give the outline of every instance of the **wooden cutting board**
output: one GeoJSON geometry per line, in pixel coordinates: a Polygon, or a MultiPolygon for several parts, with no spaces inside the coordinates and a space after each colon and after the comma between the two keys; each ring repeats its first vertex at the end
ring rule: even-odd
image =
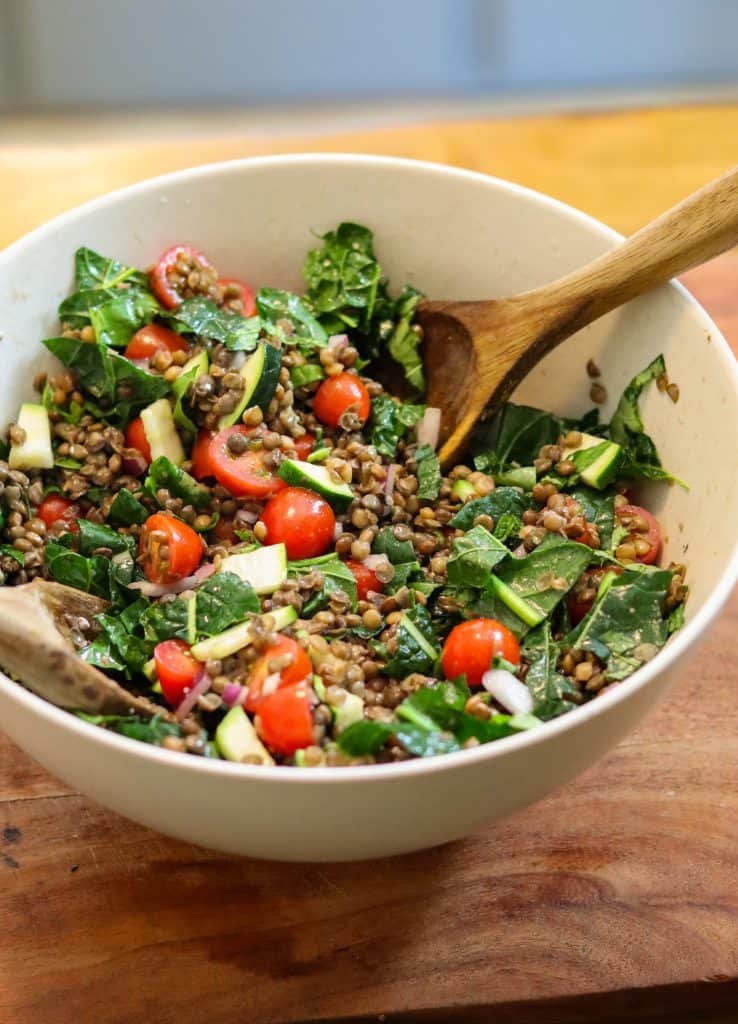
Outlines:
{"type": "MultiPolygon", "coordinates": [[[[219,856],[153,834],[68,791],[9,742],[0,737],[0,1024],[201,1024],[288,1024],[311,1021],[541,1024],[628,1021],[738,1021],[738,750],[735,659],[738,605],[735,595],[692,667],[656,712],[607,759],[550,798],[467,840],[432,851],[385,861],[350,865],[278,865],[219,856]]],[[[736,162],[738,110],[726,108],[424,127],[328,140],[226,140],[188,144],[6,149],[0,152],[0,194],[20,197],[0,211],[0,240],[6,241],[73,202],[135,178],[190,163],[256,152],[308,148],[395,152],[476,167],[542,187],[629,231],[673,200],[736,162]]],[[[730,254],[686,278],[738,351],[738,255],[730,254]]]]}

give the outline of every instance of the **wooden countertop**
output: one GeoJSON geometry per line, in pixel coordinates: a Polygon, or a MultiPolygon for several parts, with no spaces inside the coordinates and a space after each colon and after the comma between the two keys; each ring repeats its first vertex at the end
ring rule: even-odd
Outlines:
{"type": "MultiPolygon", "coordinates": [[[[159,836],[80,798],[47,774],[6,739],[0,738],[0,1022],[23,1024],[150,1022],[154,1024],[286,1024],[299,1021],[492,1022],[735,1021],[738,1014],[738,753],[735,650],[738,604],[735,596],[690,669],[656,712],[612,754],[576,781],[539,804],[465,841],[427,852],[381,862],[332,866],[277,865],[218,856],[159,836]]],[[[387,153],[445,162],[492,173],[546,191],[628,232],[738,161],[738,107],[713,107],[414,126],[359,135],[294,139],[240,139],[6,147],[0,151],[0,245],[80,201],[147,176],[203,162],[264,153],[309,150],[387,153]]],[[[685,278],[738,351],[738,255],[731,253],[685,278]]]]}

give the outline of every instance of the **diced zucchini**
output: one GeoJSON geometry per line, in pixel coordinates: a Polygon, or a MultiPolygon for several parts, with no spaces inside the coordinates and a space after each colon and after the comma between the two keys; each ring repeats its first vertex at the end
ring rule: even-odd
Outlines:
{"type": "Polygon", "coordinates": [[[307,462],[311,464],[323,463],[330,455],[332,450],[330,447],[319,447],[312,451],[307,457],[307,462]]]}
{"type": "Polygon", "coordinates": [[[608,486],[615,479],[620,463],[622,450],[620,445],[602,438],[583,433],[580,444],[574,449],[567,450],[564,456],[574,462],[582,482],[596,489],[601,490],[608,486]]]}
{"type": "Polygon", "coordinates": [[[50,424],[46,408],[40,404],[26,403],[21,406],[16,425],[24,432],[25,437],[22,443],[11,442],[11,446],[8,461],[9,467],[16,470],[49,469],[54,466],[54,457],[52,448],[50,424]]]}
{"type": "Polygon", "coordinates": [[[252,723],[241,706],[235,706],[228,711],[218,726],[215,733],[215,740],[218,751],[224,759],[235,762],[244,762],[247,757],[260,757],[262,764],[273,765],[274,761],[260,740],[252,723]]]}
{"type": "MultiPolygon", "coordinates": [[[[253,642],[254,636],[251,620],[247,620],[231,627],[223,632],[194,644],[191,649],[192,656],[203,663],[209,660],[219,660],[227,657],[253,642]]],[[[270,613],[270,618],[274,619],[274,628],[278,631],[285,628],[297,619],[297,612],[293,606],[284,606],[270,613]]]]}
{"type": "Polygon", "coordinates": [[[478,497],[476,490],[473,485],[463,478],[458,478],[454,483],[452,487],[452,494],[456,497],[465,502],[478,497]]]}
{"type": "Polygon", "coordinates": [[[151,450],[152,462],[159,457],[163,456],[167,458],[177,467],[185,460],[185,452],[174,421],[171,405],[166,398],[161,398],[140,412],[145,434],[151,450]]]}
{"type": "Polygon", "coordinates": [[[280,351],[270,344],[262,341],[246,361],[241,369],[240,374],[244,382],[244,389],[241,397],[233,412],[222,415],[219,421],[219,429],[223,429],[238,422],[246,409],[257,405],[265,412],[274,395],[279,379],[281,364],[280,351]]]}
{"type": "Polygon", "coordinates": [[[364,715],[364,701],[357,695],[346,691],[345,699],[341,705],[332,707],[334,715],[334,729],[336,734],[340,734],[344,730],[354,723],[363,719],[364,715]]]}
{"type": "Polygon", "coordinates": [[[279,476],[292,486],[303,487],[314,491],[322,496],[331,504],[339,508],[346,508],[354,498],[354,493],[351,487],[342,481],[337,483],[326,467],[298,460],[286,459],[281,462],[279,469],[279,476]]]}
{"type": "Polygon", "coordinates": [[[524,467],[511,468],[494,474],[495,483],[502,486],[520,487],[527,492],[531,492],[536,483],[537,476],[535,466],[522,466],[524,467]]]}
{"type": "Polygon", "coordinates": [[[495,594],[503,604],[529,627],[534,627],[545,618],[545,614],[517,594],[514,590],[495,575],[490,575],[490,583],[495,594]]]}
{"type": "Polygon", "coordinates": [[[246,553],[238,553],[225,557],[220,564],[219,571],[233,573],[252,586],[257,594],[270,594],[277,590],[287,578],[287,560],[285,544],[281,543],[254,549],[246,553]]]}

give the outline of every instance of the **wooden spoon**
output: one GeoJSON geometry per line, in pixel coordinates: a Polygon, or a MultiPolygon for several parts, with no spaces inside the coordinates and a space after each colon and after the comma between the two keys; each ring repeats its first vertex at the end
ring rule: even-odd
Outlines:
{"type": "Polygon", "coordinates": [[[548,353],[573,334],[615,308],[668,281],[672,277],[725,251],[738,242],[738,166],[683,201],[609,252],[580,269],[542,287],[512,297],[485,301],[425,301],[419,306],[418,319],[424,331],[423,354],[428,383],[427,403],[442,409],[440,461],[446,467],[460,458],[475,424],[485,409],[505,401],[528,372],[548,353]]]}
{"type": "Polygon", "coordinates": [[[96,668],[80,659],[71,640],[67,616],[83,616],[89,620],[107,609],[107,602],[84,592],[55,583],[37,579],[30,583],[15,587],[0,587],[0,665],[30,690],[59,707],[97,714],[125,714],[132,711],[149,718],[157,714],[169,719],[171,714],[145,698],[133,695],[96,668]]]}

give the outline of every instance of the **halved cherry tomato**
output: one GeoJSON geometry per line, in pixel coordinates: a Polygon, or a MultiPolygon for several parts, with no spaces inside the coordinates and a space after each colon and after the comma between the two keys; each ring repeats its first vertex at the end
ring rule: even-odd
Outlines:
{"type": "Polygon", "coordinates": [[[223,290],[223,297],[224,305],[246,318],[254,316],[256,312],[255,292],[247,283],[235,278],[221,278],[217,283],[223,290]]]}
{"type": "Polygon", "coordinates": [[[142,527],[139,544],[139,557],[146,577],[152,582],[165,584],[177,581],[193,574],[199,565],[202,558],[204,548],[202,539],[189,525],[171,515],[164,513],[155,513],[148,518],[142,527]]]}
{"type": "Polygon", "coordinates": [[[152,462],[152,455],[142,419],[139,417],[129,423],[125,430],[126,447],[137,449],[149,464],[152,462]]]}
{"type": "Polygon", "coordinates": [[[214,470],[210,456],[210,443],[214,435],[209,431],[202,429],[198,434],[193,446],[191,454],[192,470],[192,474],[198,481],[215,476],[214,470]]]}
{"type": "Polygon", "coordinates": [[[190,689],[200,678],[205,670],[202,664],[194,659],[187,644],[180,639],[170,639],[157,644],[153,652],[158,680],[164,695],[170,706],[177,707],[190,689]]]}
{"type": "Polygon", "coordinates": [[[57,522],[62,521],[69,532],[75,533],[80,530],[76,520],[80,515],[79,507],[71,501],[57,494],[49,494],[43,500],[38,509],[38,516],[49,530],[57,522]]]}
{"type": "Polygon", "coordinates": [[[274,693],[262,698],[255,720],[256,729],[262,740],[271,751],[284,755],[291,755],[297,750],[311,745],[314,741],[312,708],[314,697],[312,689],[307,680],[298,683],[278,688],[274,693]]]}
{"type": "Polygon", "coordinates": [[[374,572],[362,563],[354,560],[347,560],[345,564],[351,571],[356,581],[358,600],[365,600],[370,592],[380,593],[384,588],[374,572]]]}
{"type": "Polygon", "coordinates": [[[242,424],[237,424],[221,431],[214,436],[209,445],[208,454],[213,473],[220,484],[236,497],[247,496],[258,498],[267,498],[284,489],[287,485],[267,462],[271,454],[261,446],[256,446],[258,439],[266,432],[264,427],[249,428],[242,424]],[[244,439],[243,451],[237,452],[228,444],[231,437],[239,437],[244,439]]]}
{"type": "Polygon", "coordinates": [[[621,525],[629,531],[627,541],[634,545],[646,543],[649,545],[648,550],[640,552],[636,549],[636,556],[635,561],[645,564],[651,564],[655,562],[660,552],[661,546],[661,532],[659,524],[655,517],[645,508],[635,505],[626,505],[616,509],[616,517],[621,525]],[[636,529],[644,525],[645,529],[636,529]]]}
{"type": "Polygon", "coordinates": [[[608,572],[620,575],[623,570],[616,566],[590,568],[584,572],[567,596],[566,602],[571,624],[576,625],[587,615],[593,604],[603,577],[608,572]]]}
{"type": "Polygon", "coordinates": [[[260,519],[267,529],[266,543],[271,544],[284,543],[288,558],[292,560],[315,557],[324,553],[332,546],[335,523],[335,516],[329,504],[320,496],[309,490],[297,487],[287,487],[266,503],[260,519]]]}
{"type": "Polygon", "coordinates": [[[167,328],[157,324],[151,323],[141,328],[134,334],[124,352],[125,358],[137,360],[148,359],[159,351],[167,351],[171,353],[180,351],[185,352],[189,350],[189,346],[182,336],[167,328]]]}
{"type": "Polygon", "coordinates": [[[188,245],[179,244],[173,246],[165,251],[151,270],[149,276],[152,289],[159,302],[167,309],[172,309],[179,305],[183,299],[177,288],[177,278],[176,264],[180,256],[203,269],[212,270],[212,266],[205,256],[198,250],[188,245]]]}
{"type": "Polygon", "coordinates": [[[498,655],[516,666],[520,661],[520,649],[516,639],[510,630],[496,620],[485,618],[479,618],[466,621],[454,627],[449,634],[442,649],[441,663],[446,678],[453,679],[465,674],[467,683],[471,687],[481,686],[483,674],[491,668],[494,656],[498,655]]]}
{"type": "Polygon", "coordinates": [[[355,373],[345,372],[327,378],[318,388],[313,401],[313,410],[317,418],[325,425],[336,428],[340,426],[340,419],[349,409],[353,409],[362,424],[368,419],[371,409],[371,400],[366,387],[355,373]]]}
{"type": "Polygon", "coordinates": [[[301,437],[294,440],[298,460],[306,461],[308,455],[313,451],[315,445],[316,439],[311,433],[306,433],[301,437]]]}
{"type": "Polygon", "coordinates": [[[279,686],[289,686],[312,678],[313,670],[311,659],[300,645],[291,637],[280,637],[275,644],[268,648],[255,662],[249,674],[245,705],[248,711],[255,712],[263,699],[262,690],[265,680],[270,674],[270,663],[284,655],[290,655],[293,659],[292,663],[279,671],[279,686]]]}

